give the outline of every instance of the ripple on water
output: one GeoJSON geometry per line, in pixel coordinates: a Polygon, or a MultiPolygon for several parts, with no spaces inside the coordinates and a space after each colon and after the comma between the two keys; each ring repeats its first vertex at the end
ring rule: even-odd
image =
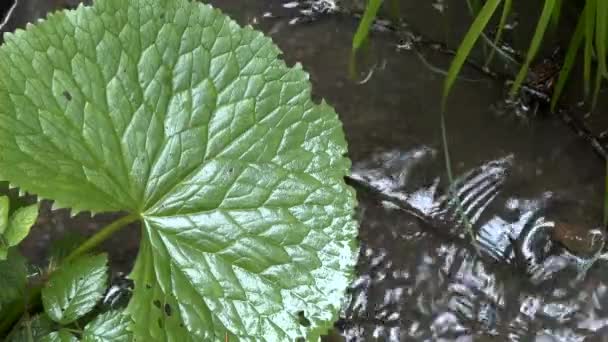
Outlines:
{"type": "Polygon", "coordinates": [[[608,311],[604,303],[608,303],[608,281],[596,266],[577,282],[573,282],[579,269],[568,264],[575,257],[553,242],[546,248],[539,242],[528,244],[529,248],[545,248],[543,256],[550,261],[533,269],[522,264],[515,250],[520,247],[512,238],[521,239],[536,227],[549,230],[552,226],[550,204],[553,199],[552,194],[542,193],[536,198],[524,198],[512,193],[501,193],[501,185],[509,180],[508,166],[513,162],[512,157],[489,162],[464,174],[458,189],[464,208],[472,218],[478,246],[483,252],[481,257],[462,232],[463,226],[456,216],[442,215],[451,222],[437,222],[428,216],[447,208],[451,201],[443,194],[446,187],[442,179],[428,177],[428,171],[436,161],[436,151],[423,147],[404,152],[394,151],[385,152],[353,167],[354,182],[368,191],[359,191],[360,205],[363,211],[358,276],[349,289],[349,300],[338,325],[347,341],[381,340],[386,341],[581,341],[588,337],[608,333],[608,311]],[[535,283],[533,271],[543,273],[543,277],[535,283]],[[389,207],[383,201],[393,203],[389,207]]]}

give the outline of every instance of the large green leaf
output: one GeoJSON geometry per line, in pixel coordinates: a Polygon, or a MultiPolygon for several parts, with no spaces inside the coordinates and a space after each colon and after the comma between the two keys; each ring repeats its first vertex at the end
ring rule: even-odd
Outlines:
{"type": "Polygon", "coordinates": [[[82,338],[82,342],[131,342],[131,337],[128,328],[129,321],[127,316],[122,311],[110,311],[99,316],[85,326],[82,338]]]}
{"type": "Polygon", "coordinates": [[[135,290],[128,309],[136,338],[145,341],[196,341],[229,340],[286,341],[301,337],[316,339],[335,319],[356,258],[356,225],[353,219],[354,193],[342,180],[350,168],[342,126],[330,105],[312,103],[308,75],[298,66],[289,69],[278,57],[280,50],[259,32],[238,25],[209,6],[182,0],[98,0],[92,7],[54,14],[45,21],[5,37],[6,43],[0,49],[0,178],[75,210],[108,211],[121,210],[141,215],[143,235],[133,275],[135,290]],[[310,324],[300,325],[302,314],[310,324]]]}
{"type": "Polygon", "coordinates": [[[62,324],[68,324],[83,316],[91,310],[102,296],[107,286],[107,256],[104,254],[94,256],[86,256],[64,265],[52,274],[47,284],[42,290],[42,300],[45,311],[51,319],[62,324]]]}

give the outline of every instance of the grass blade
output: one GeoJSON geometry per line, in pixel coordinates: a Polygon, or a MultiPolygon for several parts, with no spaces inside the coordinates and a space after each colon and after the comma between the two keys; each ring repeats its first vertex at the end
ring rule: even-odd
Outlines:
{"type": "Polygon", "coordinates": [[[608,223],[608,162],[607,160],[606,167],[605,187],[604,202],[604,214],[603,223],[604,227],[606,227],[608,223]]]}
{"type": "MultiPolygon", "coordinates": [[[[440,113],[440,123],[443,149],[447,174],[451,189],[454,183],[449,150],[448,145],[447,130],[445,120],[446,104],[449,93],[464,63],[470,52],[502,0],[488,0],[478,12],[472,24],[459,47],[449,69],[444,83],[440,113]]],[[[477,251],[473,228],[465,213],[461,211],[462,206],[457,196],[456,198],[457,209],[461,215],[467,231],[470,236],[473,245],[477,251]]],[[[471,2],[467,1],[472,11],[473,9],[471,2]]]]}
{"type": "Polygon", "coordinates": [[[563,65],[560,71],[558,80],[555,87],[555,90],[552,96],[551,103],[551,110],[554,111],[558,100],[563,90],[572,68],[576,59],[577,53],[582,43],[585,36],[586,17],[583,13],[579,18],[575,31],[572,37],[567,50],[563,65]]]}
{"type": "Polygon", "coordinates": [[[595,77],[594,92],[591,105],[591,112],[594,112],[596,107],[599,96],[602,80],[602,74],[599,69],[599,65],[596,71],[595,77]]]}
{"type": "Polygon", "coordinates": [[[353,38],[352,47],[353,51],[357,51],[368,37],[371,26],[377,15],[377,13],[383,1],[381,0],[369,0],[364,13],[357,30],[353,38]]]}
{"type": "Polygon", "coordinates": [[[562,0],[556,0],[556,2],[553,9],[551,19],[551,25],[552,29],[558,28],[557,27],[559,23],[559,20],[561,16],[562,0]]]}
{"type": "Polygon", "coordinates": [[[497,33],[493,42],[493,47],[486,61],[485,66],[486,68],[490,64],[493,58],[494,54],[501,39],[504,29],[505,24],[506,26],[506,21],[511,11],[512,4],[512,0],[505,0],[501,17],[498,26],[497,33]]]}
{"type": "Polygon", "coordinates": [[[583,71],[584,91],[585,100],[589,98],[591,82],[591,70],[594,51],[593,45],[594,39],[595,23],[596,1],[592,0],[588,0],[586,3],[585,10],[583,14],[585,18],[585,43],[583,71]]]}
{"type": "Polygon", "coordinates": [[[597,51],[598,65],[599,72],[606,77],[608,77],[608,69],[606,65],[606,47],[608,36],[608,1],[604,0],[597,0],[596,23],[596,36],[595,43],[597,51]]]}
{"type": "Polygon", "coordinates": [[[479,12],[481,7],[481,3],[480,0],[466,0],[466,3],[471,16],[475,17],[478,12],[479,12]]]}
{"type": "Polygon", "coordinates": [[[469,54],[483,30],[493,15],[501,1],[502,0],[488,0],[478,13],[474,21],[459,47],[448,71],[444,84],[442,98],[442,112],[444,112],[447,98],[456,78],[469,54]]]}
{"type": "MultiPolygon", "coordinates": [[[[554,6],[555,6],[556,0],[546,0],[540,17],[531,43],[526,56],[526,59],[519,72],[510,90],[509,95],[512,99],[516,95],[527,74],[530,64],[536,55],[541,44],[549,22],[551,18],[554,6]]],[[[607,0],[599,0],[603,2],[607,0]]]]}

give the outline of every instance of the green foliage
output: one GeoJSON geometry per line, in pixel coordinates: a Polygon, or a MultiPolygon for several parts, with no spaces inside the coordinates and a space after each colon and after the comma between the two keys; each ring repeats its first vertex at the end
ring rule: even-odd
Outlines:
{"type": "MultiPolygon", "coordinates": [[[[557,102],[565,86],[571,70],[575,62],[578,49],[583,41],[585,32],[585,20],[586,16],[583,14],[579,19],[578,23],[567,50],[563,65],[556,84],[553,97],[551,103],[552,108],[556,108],[557,102]]],[[[585,77],[588,77],[589,70],[585,69],[585,77]]],[[[587,86],[585,86],[585,93],[588,94],[587,86]]],[[[587,65],[587,61],[585,61],[585,65],[587,65]]]]}
{"type": "Polygon", "coordinates": [[[486,61],[485,66],[487,67],[491,62],[494,55],[497,50],[496,46],[497,47],[501,40],[507,20],[511,11],[512,5],[512,0],[505,0],[503,4],[503,8],[501,17],[499,22],[497,31],[492,45],[494,48],[490,50],[490,53],[486,61]]]}
{"type": "Polygon", "coordinates": [[[128,332],[129,321],[128,317],[121,311],[109,311],[99,316],[85,326],[82,338],[82,342],[127,342],[131,341],[132,337],[129,331],[128,332]]]}
{"type": "Polygon", "coordinates": [[[25,238],[36,221],[38,216],[38,204],[31,205],[26,207],[19,208],[9,217],[9,213],[10,205],[8,196],[0,196],[0,260],[5,260],[10,247],[16,246],[25,238]]]}
{"type": "MultiPolygon", "coordinates": [[[[45,21],[6,36],[0,53],[0,178],[76,212],[127,211],[129,219],[105,232],[112,232],[135,217],[141,219],[142,243],[131,277],[136,285],[125,317],[102,316],[88,325],[83,338],[97,340],[123,338],[106,329],[128,323],[135,339],[142,341],[211,341],[230,336],[230,340],[285,341],[300,338],[315,340],[334,322],[346,287],[351,280],[356,254],[355,195],[342,179],[350,168],[343,131],[335,111],[325,103],[312,103],[308,76],[299,65],[291,69],[278,59],[279,49],[260,33],[240,26],[211,7],[186,0],[97,0],[93,6],[53,14],[45,21]],[[303,314],[309,324],[300,324],[303,314]]],[[[64,325],[88,313],[105,287],[106,257],[76,258],[103,240],[102,235],[91,238],[68,256],[42,291],[43,306],[52,319],[64,325]]]]}
{"type": "MultiPolygon", "coordinates": [[[[586,0],[584,9],[580,14],[577,26],[567,50],[563,68],[560,72],[558,81],[552,96],[551,106],[554,110],[562,93],[576,59],[578,51],[584,43],[583,68],[584,90],[586,98],[590,95],[592,72],[595,58],[597,66],[592,104],[592,110],[595,106],[602,80],[608,77],[606,47],[608,40],[608,2],[601,0],[586,0]]],[[[549,25],[556,26],[562,11],[563,2],[559,0],[545,0],[532,41],[528,49],[525,60],[510,90],[510,96],[515,96],[521,85],[525,80],[529,67],[542,43],[542,39],[549,25]]],[[[477,16],[475,21],[469,30],[458,50],[444,84],[444,89],[450,89],[453,81],[460,71],[463,62],[468,56],[472,47],[468,42],[482,35],[489,18],[493,16],[496,8],[493,8],[491,12],[478,13],[481,11],[473,11],[477,16]],[[484,19],[484,24],[481,28],[475,25],[480,19],[484,19]]],[[[510,0],[505,0],[502,14],[494,44],[496,46],[501,36],[504,22],[510,11],[510,0]]],[[[444,91],[444,103],[449,92],[444,91]]],[[[469,3],[469,9],[475,8],[469,3]]],[[[486,1],[486,5],[492,1],[486,1]]]]}
{"type": "Polygon", "coordinates": [[[94,256],[88,256],[77,259],[64,265],[52,274],[46,285],[42,290],[42,301],[46,312],[51,319],[60,324],[67,324],[73,322],[87,313],[95,306],[97,302],[102,296],[107,286],[107,256],[104,254],[94,256]]]}
{"type": "MultiPolygon", "coordinates": [[[[448,95],[452,87],[461,68],[487,23],[498,6],[501,0],[488,0],[479,11],[469,31],[464,38],[462,43],[451,65],[444,82],[442,102],[441,101],[440,124],[442,139],[442,143],[445,161],[446,170],[450,184],[454,184],[453,172],[452,172],[445,118],[446,112],[446,106],[448,95]]],[[[463,221],[467,232],[472,242],[476,240],[474,236],[473,228],[462,208],[459,198],[455,196],[457,212],[463,221]]]]}
{"type": "Polygon", "coordinates": [[[528,49],[524,63],[520,69],[519,73],[517,75],[509,93],[512,98],[516,96],[528,72],[529,67],[537,53],[541,45],[543,37],[551,19],[555,6],[556,0],[545,0],[544,6],[529,48],[528,49]]]}
{"type": "Polygon", "coordinates": [[[41,342],[77,342],[78,340],[73,334],[66,330],[58,330],[60,331],[50,333],[41,339],[41,342]]]}
{"type": "Polygon", "coordinates": [[[369,0],[363,15],[356,32],[353,38],[352,47],[355,52],[359,49],[368,38],[370,29],[372,25],[383,2],[383,0],[369,0]]]}
{"type": "Polygon", "coordinates": [[[27,272],[26,259],[22,256],[14,249],[10,249],[8,252],[8,257],[4,260],[0,260],[0,314],[6,304],[10,303],[24,296],[27,280],[27,272]]]}
{"type": "Polygon", "coordinates": [[[25,342],[40,341],[52,332],[52,322],[44,313],[30,318],[25,318],[21,320],[17,326],[13,329],[13,333],[6,339],[6,342],[25,342]]]}
{"type": "Polygon", "coordinates": [[[488,0],[479,11],[473,23],[464,38],[451,64],[444,82],[442,98],[442,112],[445,112],[446,103],[447,99],[455,80],[472,49],[495,11],[498,7],[501,1],[502,0],[488,0]]]}

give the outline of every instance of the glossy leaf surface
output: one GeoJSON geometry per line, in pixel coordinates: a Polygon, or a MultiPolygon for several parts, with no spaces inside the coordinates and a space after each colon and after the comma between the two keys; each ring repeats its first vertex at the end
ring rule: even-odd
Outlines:
{"type": "Polygon", "coordinates": [[[129,321],[128,317],[121,311],[110,311],[100,315],[86,325],[84,331],[81,341],[86,342],[128,342],[132,340],[130,332],[128,331],[129,321]]]}
{"type": "Polygon", "coordinates": [[[102,254],[95,256],[86,256],[64,265],[52,274],[46,285],[42,290],[42,300],[45,311],[53,321],[63,324],[67,324],[72,322],[89,312],[96,304],[102,296],[106,289],[107,285],[107,256],[102,254]]]}
{"type": "Polygon", "coordinates": [[[97,0],[93,6],[51,15],[46,21],[5,37],[6,43],[0,49],[0,178],[76,211],[125,211],[142,216],[142,235],[139,255],[131,276],[136,286],[128,310],[136,339],[146,341],[205,341],[218,340],[285,341],[303,337],[313,340],[332,326],[356,259],[356,225],[353,219],[354,193],[342,180],[350,168],[342,126],[334,110],[325,103],[312,103],[308,75],[298,66],[290,68],[277,58],[280,52],[263,34],[240,26],[209,6],[184,0],[97,0]],[[311,324],[299,324],[303,314],[311,324]]]}

